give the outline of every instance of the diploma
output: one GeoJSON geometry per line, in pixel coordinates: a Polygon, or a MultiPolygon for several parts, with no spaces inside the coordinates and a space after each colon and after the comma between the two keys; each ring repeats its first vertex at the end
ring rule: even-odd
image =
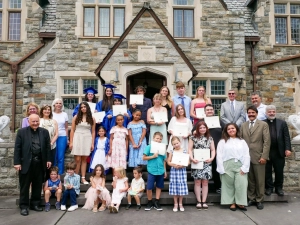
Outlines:
{"type": "Polygon", "coordinates": [[[129,195],[135,196],[137,193],[136,191],[130,190],[129,189],[129,193],[128,191],[129,195]]]}
{"type": "Polygon", "coordinates": [[[164,122],[168,122],[167,112],[156,112],[152,113],[152,114],[154,118],[154,121],[157,123],[164,122]]]}
{"type": "Polygon", "coordinates": [[[96,104],[97,103],[87,102],[90,108],[92,114],[95,112],[96,104]]]}
{"type": "Polygon", "coordinates": [[[174,151],[172,155],[172,161],[170,161],[174,164],[182,166],[188,166],[189,160],[189,154],[183,153],[178,153],[174,151]]]}
{"type": "Polygon", "coordinates": [[[173,136],[177,136],[181,137],[184,136],[188,136],[188,127],[187,125],[183,125],[176,123],[173,130],[172,129],[173,136]]]}
{"type": "Polygon", "coordinates": [[[194,159],[198,160],[199,161],[205,161],[210,158],[210,149],[194,149],[193,154],[194,152],[194,159]]]}
{"type": "Polygon", "coordinates": [[[93,113],[92,115],[95,119],[96,123],[101,123],[102,122],[104,117],[105,117],[105,111],[100,111],[102,112],[93,113]]]}
{"type": "Polygon", "coordinates": [[[201,161],[197,163],[191,163],[191,168],[194,169],[203,169],[203,161],[201,161]]]}
{"type": "Polygon", "coordinates": [[[196,116],[199,118],[205,118],[206,116],[205,111],[204,113],[204,108],[196,108],[196,116]]]}
{"type": "Polygon", "coordinates": [[[212,116],[210,117],[206,117],[204,118],[205,122],[207,125],[209,129],[214,128],[221,128],[220,124],[220,120],[218,116],[212,116]]]}
{"type": "Polygon", "coordinates": [[[139,105],[143,105],[143,100],[144,96],[143,95],[131,94],[130,95],[130,105],[135,104],[139,105]]]}
{"type": "Polygon", "coordinates": [[[124,115],[124,113],[127,113],[127,109],[126,105],[113,105],[113,116],[115,116],[120,115],[118,114],[124,115]]]}
{"type": "Polygon", "coordinates": [[[153,154],[158,153],[160,155],[165,155],[166,153],[166,144],[162,143],[158,143],[158,142],[151,141],[151,145],[150,143],[151,146],[150,153],[155,153],[153,154]]]}

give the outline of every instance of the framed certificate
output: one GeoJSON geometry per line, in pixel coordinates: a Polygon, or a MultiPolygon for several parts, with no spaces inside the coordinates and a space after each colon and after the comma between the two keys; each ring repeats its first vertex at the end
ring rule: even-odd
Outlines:
{"type": "Polygon", "coordinates": [[[198,162],[197,164],[193,163],[191,163],[191,168],[194,169],[203,169],[203,161],[198,162]]]}
{"type": "Polygon", "coordinates": [[[95,119],[96,123],[101,123],[102,122],[104,117],[105,117],[105,111],[100,111],[102,112],[93,113],[92,115],[95,119]]]}
{"type": "Polygon", "coordinates": [[[156,112],[152,113],[152,114],[154,118],[154,121],[157,123],[164,122],[168,122],[167,112],[156,112]]]}
{"type": "Polygon", "coordinates": [[[184,136],[188,136],[188,126],[186,125],[181,125],[177,123],[176,122],[176,126],[175,124],[173,131],[172,129],[173,133],[173,136],[177,136],[181,137],[184,136]]]}
{"type": "Polygon", "coordinates": [[[124,115],[124,113],[127,113],[127,106],[125,105],[113,105],[113,116],[117,116],[119,114],[124,115]]]}
{"type": "Polygon", "coordinates": [[[188,166],[189,160],[189,154],[184,153],[180,152],[182,153],[173,152],[172,156],[172,160],[171,162],[177,165],[186,166],[188,166]]]}
{"type": "Polygon", "coordinates": [[[207,125],[209,129],[214,128],[221,128],[220,124],[220,120],[218,116],[212,116],[210,117],[206,117],[204,118],[205,122],[207,125]]]}
{"type": "Polygon", "coordinates": [[[135,104],[139,105],[143,105],[143,100],[144,96],[143,95],[131,94],[130,95],[130,105],[135,104]]]}
{"type": "Polygon", "coordinates": [[[150,143],[151,146],[150,153],[157,153],[157,151],[159,155],[165,155],[166,153],[166,144],[162,143],[158,143],[158,142],[151,141],[151,145],[150,143]]]}
{"type": "Polygon", "coordinates": [[[194,152],[194,159],[198,160],[199,161],[203,161],[201,162],[205,161],[210,158],[210,149],[194,149],[193,154],[194,152]]]}
{"type": "Polygon", "coordinates": [[[205,118],[206,116],[204,110],[204,108],[196,108],[195,112],[196,110],[196,116],[199,118],[205,118]]]}
{"type": "Polygon", "coordinates": [[[95,112],[96,104],[97,103],[87,102],[90,108],[92,114],[95,112]]]}

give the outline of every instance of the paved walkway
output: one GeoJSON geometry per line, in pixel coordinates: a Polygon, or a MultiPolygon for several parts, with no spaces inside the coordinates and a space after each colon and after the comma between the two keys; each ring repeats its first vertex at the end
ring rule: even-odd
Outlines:
{"type": "Polygon", "coordinates": [[[291,199],[290,203],[265,203],[265,210],[257,210],[256,207],[249,207],[247,212],[236,211],[232,212],[224,206],[216,205],[209,206],[209,211],[197,211],[194,206],[185,206],[186,211],[174,213],[171,205],[166,206],[162,206],[163,210],[162,213],[153,209],[149,212],[142,210],[137,213],[134,209],[126,210],[123,206],[118,214],[110,214],[109,211],[94,213],[90,211],[79,209],[74,212],[64,212],[53,209],[49,212],[38,212],[30,211],[30,215],[26,217],[19,215],[19,210],[15,204],[16,197],[0,197],[0,225],[20,225],[43,224],[50,225],[54,224],[63,225],[74,225],[78,224],[83,225],[87,224],[91,225],[96,224],[116,225],[120,224],[129,225],[153,224],[157,225],[192,224],[221,224],[219,225],[236,224],[248,225],[259,224],[263,225],[267,224],[278,225],[300,224],[300,194],[296,193],[290,193],[291,199]],[[143,223],[144,220],[148,222],[143,223]]]}

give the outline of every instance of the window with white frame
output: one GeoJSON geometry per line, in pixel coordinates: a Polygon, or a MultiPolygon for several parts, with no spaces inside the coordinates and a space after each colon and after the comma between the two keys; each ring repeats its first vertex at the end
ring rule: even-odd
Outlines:
{"type": "Polygon", "coordinates": [[[125,0],[83,0],[83,37],[117,37],[122,35],[125,29],[125,0]]]}
{"type": "Polygon", "coordinates": [[[296,44],[299,45],[300,43],[300,3],[298,4],[287,2],[289,3],[276,3],[274,4],[275,26],[275,43],[278,44],[288,44],[292,45],[296,44]]]}
{"type": "Polygon", "coordinates": [[[21,37],[21,20],[22,4],[22,0],[0,0],[0,40],[3,41],[20,41],[21,37]]]}
{"type": "Polygon", "coordinates": [[[211,100],[215,110],[215,115],[219,115],[219,112],[221,108],[221,104],[226,101],[226,90],[228,90],[227,86],[228,82],[227,80],[215,79],[217,80],[205,79],[196,79],[192,81],[192,97],[196,97],[196,91],[199,86],[204,86],[206,90],[206,94],[211,100]]]}
{"type": "MultiPolygon", "coordinates": [[[[85,93],[83,91],[85,88],[92,87],[97,90],[100,84],[98,79],[94,77],[69,77],[65,76],[67,77],[61,77],[61,87],[58,93],[58,95],[62,98],[65,110],[65,111],[68,115],[70,124],[72,121],[72,114],[74,110],[74,109],[77,105],[78,104],[84,100],[85,93]]],[[[100,96],[96,95],[96,99],[100,96]]]]}
{"type": "Polygon", "coordinates": [[[173,36],[176,38],[193,38],[194,36],[194,0],[173,0],[173,36]]]}

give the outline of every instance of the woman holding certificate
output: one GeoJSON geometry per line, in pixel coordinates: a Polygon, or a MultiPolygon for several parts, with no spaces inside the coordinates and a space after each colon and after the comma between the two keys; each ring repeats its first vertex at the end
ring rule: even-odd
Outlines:
{"type": "Polygon", "coordinates": [[[247,173],[249,172],[250,162],[249,148],[246,142],[241,138],[239,134],[239,130],[238,126],[234,123],[228,123],[225,127],[222,134],[222,138],[218,144],[217,151],[217,170],[221,175],[222,188],[221,189],[221,204],[230,204],[230,210],[234,211],[238,208],[243,211],[248,211],[245,207],[247,204],[247,190],[248,182],[247,173]]]}
{"type": "MultiPolygon", "coordinates": [[[[168,144],[167,137],[167,133],[166,124],[164,124],[168,121],[167,118],[167,110],[162,105],[162,98],[161,94],[158,94],[158,93],[154,95],[153,100],[153,107],[149,108],[147,112],[147,123],[150,124],[150,137],[154,137],[153,136],[155,132],[159,132],[162,133],[163,136],[162,143],[168,144]]],[[[149,143],[151,143],[151,140],[149,140],[149,143]]]]}
{"type": "MultiPolygon", "coordinates": [[[[175,115],[170,121],[168,127],[168,132],[172,135],[170,138],[171,141],[172,136],[176,136],[179,137],[181,144],[182,149],[188,150],[188,138],[191,134],[192,127],[192,123],[190,119],[186,118],[186,113],[184,108],[183,105],[179,104],[178,106],[177,104],[175,111],[175,115]]],[[[169,152],[174,149],[173,148],[170,140],[167,151],[169,152]]]]}
{"type": "Polygon", "coordinates": [[[208,182],[212,177],[212,168],[211,163],[215,156],[215,149],[214,142],[210,134],[207,126],[205,122],[199,122],[196,127],[195,134],[190,136],[189,145],[189,152],[192,165],[191,164],[192,171],[191,175],[194,179],[195,183],[194,187],[194,191],[197,199],[197,203],[196,208],[199,210],[203,209],[206,210],[208,209],[208,205],[206,203],[208,192],[208,182]],[[201,196],[201,185],[202,187],[202,199],[201,196]]]}
{"type": "MultiPolygon", "coordinates": [[[[99,92],[92,87],[87,87],[89,88],[83,89],[84,93],[86,93],[83,101],[85,101],[93,104],[90,105],[90,106],[91,110],[92,113],[96,112],[96,109],[95,109],[97,101],[95,95],[99,92]],[[93,105],[94,107],[95,108],[91,108],[93,105]]],[[[75,108],[72,114],[73,118],[76,114],[77,115],[80,105],[79,103],[75,108]]]]}

